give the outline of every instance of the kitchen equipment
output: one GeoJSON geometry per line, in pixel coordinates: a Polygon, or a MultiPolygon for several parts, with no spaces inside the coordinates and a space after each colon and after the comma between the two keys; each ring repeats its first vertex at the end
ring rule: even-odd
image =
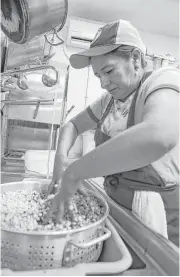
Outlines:
{"type": "MultiPolygon", "coordinates": [[[[41,175],[45,177],[47,173],[47,166],[49,150],[27,150],[24,155],[24,162],[25,174],[28,176],[36,176],[41,175]]],[[[49,172],[52,177],[54,162],[55,152],[56,152],[55,150],[51,150],[50,154],[49,167],[49,172]]]]}
{"type": "MultiPolygon", "coordinates": [[[[87,191],[87,193],[93,195],[98,199],[105,210],[104,216],[98,221],[83,227],[66,231],[46,232],[20,232],[13,230],[2,229],[1,234],[1,262],[2,268],[8,268],[14,270],[30,270],[39,269],[58,268],[62,266],[72,266],[78,263],[87,262],[85,263],[97,261],[101,253],[103,245],[103,241],[109,238],[111,234],[110,230],[105,227],[105,221],[108,215],[108,206],[105,200],[97,194],[93,192],[87,191]]],[[[44,183],[35,181],[25,181],[21,182],[7,183],[1,185],[1,193],[12,191],[27,189],[34,189],[40,191],[44,191],[48,189],[48,182],[44,183]]]]}
{"type": "Polygon", "coordinates": [[[68,5],[68,0],[48,0],[44,1],[28,0],[1,0],[1,8],[2,12],[1,19],[1,24],[3,32],[7,35],[9,39],[16,43],[23,44],[40,35],[45,34],[51,31],[51,30],[55,30],[55,33],[59,32],[63,27],[65,23],[67,17],[68,5]]]}
{"type": "MultiPolygon", "coordinates": [[[[72,267],[66,268],[68,267],[63,267],[56,269],[41,270],[25,271],[13,271],[6,269],[2,270],[1,272],[3,276],[62,276],[79,276],[96,275],[94,276],[101,275],[99,276],[114,275],[118,276],[122,274],[121,273],[125,272],[126,273],[121,275],[132,275],[130,271],[126,272],[130,267],[132,263],[132,258],[126,246],[121,237],[117,232],[115,228],[112,223],[112,218],[106,219],[106,224],[107,228],[111,231],[111,237],[104,242],[103,250],[98,262],[94,263],[88,263],[78,264],[72,267]]],[[[136,275],[141,275],[137,274],[133,274],[136,275]]]]}
{"type": "Polygon", "coordinates": [[[42,77],[42,82],[45,86],[50,87],[51,87],[55,85],[56,85],[57,81],[50,76],[46,75],[48,74],[43,74],[42,77]]]}
{"type": "Polygon", "coordinates": [[[59,74],[57,70],[54,66],[48,65],[39,65],[41,66],[36,66],[23,69],[10,70],[5,72],[1,74],[1,78],[3,78],[9,76],[9,77],[12,76],[17,76],[15,75],[20,74],[32,72],[42,70],[51,69],[55,75],[55,79],[54,82],[57,83],[59,78],[59,74]]]}
{"type": "Polygon", "coordinates": [[[5,37],[5,35],[1,30],[1,72],[4,72],[6,69],[7,58],[8,48],[8,39],[6,35],[5,37]]]}
{"type": "Polygon", "coordinates": [[[33,39],[25,44],[21,45],[19,43],[19,45],[9,40],[8,51],[7,66],[7,70],[10,70],[18,68],[21,66],[22,66],[33,63],[35,60],[39,60],[37,61],[42,62],[44,59],[44,45],[45,41],[44,36],[40,36],[40,37],[33,39]]]}
{"type": "Polygon", "coordinates": [[[148,227],[130,211],[122,206],[118,205],[117,202],[112,199],[99,184],[96,179],[98,178],[86,181],[86,188],[90,189],[97,193],[100,193],[105,199],[109,205],[112,222],[115,227],[117,231],[123,238],[126,243],[130,246],[129,250],[132,255],[133,259],[133,263],[132,267],[136,269],[144,267],[144,272],[139,273],[137,269],[133,272],[135,273],[123,274],[131,276],[133,275],[140,276],[179,276],[179,248],[170,241],[165,238],[148,227]]]}
{"type": "Polygon", "coordinates": [[[23,74],[19,74],[18,80],[17,81],[17,85],[20,89],[25,90],[29,89],[28,88],[26,80],[26,78],[23,74]]]}

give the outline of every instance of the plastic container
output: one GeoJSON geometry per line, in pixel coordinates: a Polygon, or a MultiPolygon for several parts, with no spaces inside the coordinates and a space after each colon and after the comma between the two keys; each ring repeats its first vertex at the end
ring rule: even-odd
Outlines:
{"type": "MultiPolygon", "coordinates": [[[[38,177],[38,175],[42,175],[46,177],[48,168],[47,170],[48,157],[49,151],[47,150],[29,150],[25,152],[24,157],[25,174],[27,175],[34,176],[38,177]]],[[[54,161],[55,154],[55,150],[51,150],[49,164],[49,175],[52,175],[53,171],[54,161]]]]}
{"type": "MultiPolygon", "coordinates": [[[[35,177],[46,177],[48,172],[48,167],[47,169],[48,162],[48,158],[49,150],[29,150],[25,152],[24,157],[24,162],[25,172],[26,176],[35,177]]],[[[73,161],[72,162],[76,159],[80,158],[82,155],[82,138],[78,137],[75,142],[73,146],[70,150],[68,156],[68,158],[73,161]]],[[[55,150],[51,150],[49,164],[49,176],[52,176],[53,172],[55,154],[56,152],[55,150]]]]}
{"type": "Polygon", "coordinates": [[[88,131],[84,133],[83,132],[82,137],[83,151],[83,155],[84,155],[91,151],[95,148],[94,135],[94,133],[89,131],[88,131]]]}

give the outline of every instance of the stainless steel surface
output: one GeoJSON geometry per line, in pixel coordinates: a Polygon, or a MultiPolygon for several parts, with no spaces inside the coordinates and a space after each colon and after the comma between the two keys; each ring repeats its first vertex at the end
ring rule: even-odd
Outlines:
{"type": "Polygon", "coordinates": [[[68,0],[48,0],[44,1],[28,0],[14,1],[16,0],[2,0],[1,3],[2,15],[2,19],[1,23],[2,25],[2,29],[5,33],[13,42],[21,44],[25,43],[36,37],[51,31],[55,27],[59,32],[63,27],[67,18],[68,4],[68,0]]]}
{"type": "MultiPolygon", "coordinates": [[[[1,111],[3,111],[3,114],[1,116],[1,155],[2,157],[5,153],[8,147],[7,143],[8,127],[8,112],[9,106],[7,105],[1,105],[1,111]]],[[[3,95],[5,100],[8,100],[8,96],[9,97],[6,93],[5,95],[3,95]]]]}
{"type": "Polygon", "coordinates": [[[25,44],[21,45],[16,44],[9,40],[8,50],[7,69],[8,70],[14,69],[24,65],[33,63],[35,59],[38,59],[39,61],[43,61],[44,57],[44,46],[45,40],[43,36],[41,36],[39,37],[34,39],[30,41],[25,44]]]}
{"type": "Polygon", "coordinates": [[[64,123],[66,118],[67,102],[68,85],[69,83],[69,70],[70,66],[68,65],[66,74],[65,85],[64,93],[63,102],[62,108],[61,119],[60,125],[61,127],[64,123]]]}
{"type": "Polygon", "coordinates": [[[100,232],[101,231],[105,234],[100,237],[96,238],[95,239],[85,243],[83,242],[84,243],[79,243],[71,241],[71,245],[72,244],[77,247],[84,249],[90,247],[99,243],[107,239],[111,236],[111,233],[107,228],[103,227],[104,228],[100,228],[100,232]]]}
{"type": "MultiPolygon", "coordinates": [[[[131,212],[122,206],[118,205],[112,198],[108,196],[104,190],[93,180],[88,180],[87,183],[89,183],[89,188],[96,192],[99,192],[106,200],[109,205],[110,209],[110,213],[113,218],[113,223],[116,228],[118,232],[132,249],[136,255],[140,258],[142,262],[150,268],[158,272],[154,275],[161,276],[177,276],[179,271],[179,248],[170,241],[164,238],[160,235],[150,229],[144,224],[131,212]]],[[[139,263],[137,260],[137,266],[139,263]]]]}
{"type": "MultiPolygon", "coordinates": [[[[105,214],[100,220],[83,227],[66,231],[45,231],[37,232],[33,231],[29,232],[19,232],[16,230],[10,230],[3,228],[1,232],[2,248],[2,267],[14,270],[24,270],[54,268],[61,267],[62,265],[69,266],[84,262],[93,262],[97,261],[102,250],[103,240],[107,239],[110,235],[110,231],[106,231],[106,235],[104,235],[104,227],[109,211],[108,206],[105,200],[97,194],[83,189],[88,194],[95,196],[100,202],[105,209],[105,214]],[[81,246],[81,248],[72,244],[76,244],[81,246]],[[91,244],[90,241],[94,241],[91,244]]],[[[46,184],[39,182],[28,181],[6,184],[1,185],[1,192],[15,191],[21,189],[34,189],[40,191],[48,190],[47,189],[49,185],[46,181],[46,184]]]]}
{"type": "Polygon", "coordinates": [[[2,31],[1,32],[1,72],[4,72],[6,70],[7,66],[8,50],[9,42],[8,44],[8,39],[2,31]]]}
{"type": "Polygon", "coordinates": [[[139,271],[137,275],[135,270],[132,275],[131,272],[126,270],[131,266],[132,262],[132,258],[130,254],[128,249],[118,233],[111,223],[109,219],[105,221],[107,227],[111,232],[111,237],[107,240],[104,243],[103,249],[98,262],[94,263],[88,263],[78,264],[72,267],[62,267],[55,270],[54,269],[44,270],[38,269],[40,270],[26,271],[20,271],[2,270],[2,275],[24,276],[66,276],[87,276],[92,275],[99,276],[115,275],[117,276],[126,274],[130,276],[134,275],[139,276],[146,276],[153,271],[145,271],[147,270],[139,271]]]}
{"type": "MultiPolygon", "coordinates": [[[[20,149],[33,150],[48,150],[49,144],[49,137],[51,133],[51,126],[50,124],[34,122],[32,121],[27,121],[9,120],[8,135],[7,142],[9,151],[14,150],[20,149]]],[[[55,125],[53,130],[52,149],[55,149],[55,145],[56,129],[57,125],[55,125]]]]}

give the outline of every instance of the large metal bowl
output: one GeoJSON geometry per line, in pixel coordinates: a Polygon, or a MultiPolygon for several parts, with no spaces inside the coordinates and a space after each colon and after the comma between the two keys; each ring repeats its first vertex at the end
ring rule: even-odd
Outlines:
{"type": "MultiPolygon", "coordinates": [[[[2,268],[8,268],[14,270],[27,270],[40,269],[57,268],[63,266],[72,266],[78,263],[87,262],[93,262],[97,261],[102,251],[103,241],[110,237],[111,233],[105,226],[105,221],[109,213],[108,205],[104,199],[104,198],[93,192],[83,189],[87,194],[95,196],[100,202],[105,209],[105,214],[100,220],[96,222],[83,227],[66,231],[47,231],[39,232],[35,231],[31,232],[27,231],[20,232],[16,230],[2,228],[1,233],[1,244],[2,248],[1,253],[1,260],[2,268]]],[[[44,191],[48,188],[48,184],[42,184],[41,182],[29,181],[22,181],[24,182],[19,182],[4,184],[1,187],[1,193],[12,191],[28,189],[34,189],[40,192],[44,191]]]]}

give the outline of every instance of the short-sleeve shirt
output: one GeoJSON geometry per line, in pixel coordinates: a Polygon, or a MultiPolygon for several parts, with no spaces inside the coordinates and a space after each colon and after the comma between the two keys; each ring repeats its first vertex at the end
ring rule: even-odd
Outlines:
{"type": "MultiPolygon", "coordinates": [[[[175,89],[173,90],[179,91],[179,86],[180,72],[178,69],[171,67],[164,67],[157,70],[153,71],[153,73],[145,80],[140,89],[138,95],[136,102],[135,113],[135,124],[140,123],[142,120],[143,112],[145,103],[149,95],[154,91],[158,89],[165,88],[175,89]]],[[[127,124],[128,114],[134,94],[134,93],[125,101],[127,102],[122,102],[118,100],[114,100],[113,104],[109,113],[105,119],[101,127],[101,131],[110,136],[113,137],[127,128],[127,124]]],[[[110,100],[111,96],[107,91],[102,96],[90,105],[90,109],[97,119],[100,120],[110,100]]]]}
{"type": "Polygon", "coordinates": [[[149,95],[156,90],[165,88],[166,89],[172,89],[178,92],[179,92],[180,86],[180,70],[176,68],[170,67],[163,67],[161,68],[156,70],[152,72],[152,74],[145,80],[140,89],[136,100],[135,115],[134,114],[135,120],[135,124],[141,123],[143,115],[144,107],[144,106],[149,95]]]}
{"type": "MultiPolygon", "coordinates": [[[[170,67],[163,67],[152,72],[152,73],[143,83],[140,87],[137,97],[135,106],[134,117],[134,125],[142,122],[143,118],[144,107],[147,99],[150,94],[157,90],[162,89],[167,89],[174,90],[178,93],[180,88],[180,70],[176,68],[170,67]]],[[[179,145],[178,143],[174,148],[161,158],[151,164],[154,169],[158,174],[167,186],[174,184],[179,184],[179,163],[178,159],[179,151],[179,145]]],[[[134,95],[130,95],[132,96],[124,103],[116,100],[115,99],[110,112],[106,118],[100,130],[111,137],[112,137],[121,132],[127,128],[127,124],[128,114],[124,117],[122,115],[122,110],[127,108],[129,110],[132,100],[134,95]]],[[[89,106],[95,116],[100,119],[110,99],[110,95],[106,92],[102,97],[89,106]]]]}
{"type": "MultiPolygon", "coordinates": [[[[151,74],[145,81],[142,85],[139,91],[136,101],[134,117],[134,123],[135,125],[143,121],[143,113],[145,104],[147,99],[150,94],[159,89],[170,89],[170,94],[172,89],[178,93],[180,89],[180,70],[172,67],[162,67],[151,74]]],[[[161,158],[151,164],[152,166],[162,179],[167,186],[174,184],[179,184],[179,142],[171,151],[170,151],[161,158]]]]}
{"type": "MultiPolygon", "coordinates": [[[[131,104],[134,93],[124,102],[122,102],[118,100],[114,99],[114,101],[111,107],[111,109],[109,113],[105,119],[101,127],[101,131],[111,137],[113,137],[127,128],[127,121],[129,109],[131,104]]],[[[93,114],[95,115],[98,120],[100,120],[111,98],[111,95],[107,92],[105,92],[99,99],[90,105],[90,108],[93,114]]]]}

